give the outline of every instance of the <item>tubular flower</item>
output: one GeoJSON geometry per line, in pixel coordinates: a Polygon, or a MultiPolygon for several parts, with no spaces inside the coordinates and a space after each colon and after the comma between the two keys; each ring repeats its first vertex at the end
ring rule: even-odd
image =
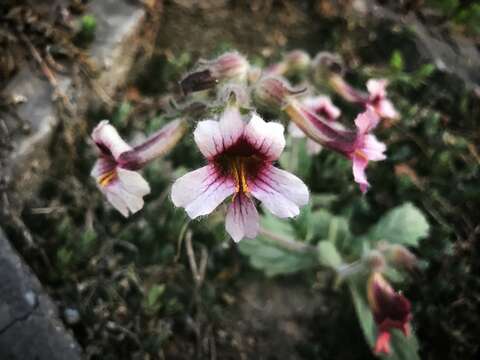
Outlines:
{"type": "Polygon", "coordinates": [[[226,230],[235,241],[240,241],[243,237],[254,238],[259,232],[259,216],[253,200],[255,198],[262,202],[266,209],[281,218],[293,217],[299,214],[299,208],[308,202],[309,195],[307,187],[300,179],[289,173],[273,166],[273,162],[278,159],[285,146],[284,129],[282,125],[271,122],[267,123],[256,114],[252,115],[248,123],[243,122],[238,107],[228,106],[219,121],[210,120],[200,121],[194,133],[194,139],[199,149],[208,161],[206,166],[186,174],[174,183],[172,189],[172,201],[178,207],[184,207],[188,215],[193,219],[210,213],[228,197],[232,196],[227,212],[226,221],[226,230]]]}
{"type": "Polygon", "coordinates": [[[246,81],[250,65],[246,58],[237,52],[228,52],[211,61],[203,61],[198,70],[188,75],[180,82],[182,89],[185,94],[212,88],[219,82],[226,81],[246,81]]]}
{"type": "Polygon", "coordinates": [[[371,106],[380,118],[394,119],[398,118],[399,115],[392,103],[387,97],[386,88],[389,82],[385,79],[372,79],[368,80],[366,86],[367,86],[368,94],[352,87],[341,77],[338,75],[333,75],[329,80],[329,82],[336,92],[340,94],[345,100],[361,104],[365,106],[371,106]]]}
{"type": "Polygon", "coordinates": [[[355,120],[356,127],[356,131],[346,129],[339,123],[335,121],[327,121],[306,109],[293,100],[285,108],[285,110],[295,124],[309,137],[323,146],[340,153],[352,160],[352,164],[354,179],[360,186],[361,191],[365,193],[369,185],[365,174],[365,170],[369,161],[378,161],[387,158],[384,154],[386,148],[385,144],[381,143],[377,139],[371,132],[378,123],[379,119],[375,112],[370,107],[363,113],[359,114],[355,120]]]}
{"type": "Polygon", "coordinates": [[[145,142],[135,147],[128,145],[120,136],[116,130],[107,120],[102,120],[95,128],[92,133],[92,137],[99,151],[99,156],[91,172],[91,176],[95,178],[98,187],[107,198],[107,199],[123,216],[128,217],[130,213],[137,213],[144,205],[143,196],[150,193],[149,183],[136,171],[153,159],[164,154],[174,146],[183,135],[187,127],[183,120],[174,120],[148,138],[145,142]]]}
{"type": "Polygon", "coordinates": [[[378,329],[378,333],[374,351],[377,353],[391,354],[390,343],[391,331],[394,329],[400,329],[406,337],[410,334],[410,321],[412,317],[411,310],[411,305],[408,299],[401,294],[396,292],[379,272],[374,272],[370,277],[367,287],[367,295],[369,304],[373,314],[374,319],[378,329]]]}
{"type": "MultiPolygon", "coordinates": [[[[309,97],[302,100],[302,104],[309,110],[315,114],[326,119],[330,121],[334,121],[340,116],[341,112],[331,101],[331,99],[327,96],[319,95],[321,96],[309,97]]],[[[311,139],[307,139],[307,149],[308,153],[312,155],[317,154],[321,151],[322,147],[319,143],[316,142],[311,139]]],[[[288,129],[292,137],[301,138],[306,136],[303,131],[298,128],[294,122],[290,122],[288,129]]]]}
{"type": "Polygon", "coordinates": [[[389,82],[385,79],[369,79],[366,85],[369,93],[368,104],[374,108],[378,115],[382,118],[386,118],[395,119],[399,117],[399,115],[392,103],[387,97],[386,88],[389,82]]]}

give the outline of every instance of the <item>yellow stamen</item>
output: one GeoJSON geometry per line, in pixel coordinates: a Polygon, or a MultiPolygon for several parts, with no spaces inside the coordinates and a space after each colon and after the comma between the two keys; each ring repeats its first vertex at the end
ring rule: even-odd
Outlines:
{"type": "Polygon", "coordinates": [[[112,170],[100,176],[97,181],[103,188],[116,178],[116,171],[114,170],[112,170]]]}
{"type": "Polygon", "coordinates": [[[238,157],[234,158],[231,164],[231,171],[235,181],[236,190],[234,191],[237,193],[241,192],[247,195],[249,191],[247,181],[247,176],[245,167],[245,163],[244,159],[238,157]]]}
{"type": "Polygon", "coordinates": [[[363,158],[363,159],[368,161],[368,157],[367,156],[363,151],[359,150],[355,150],[355,155],[359,157],[363,158]]]}

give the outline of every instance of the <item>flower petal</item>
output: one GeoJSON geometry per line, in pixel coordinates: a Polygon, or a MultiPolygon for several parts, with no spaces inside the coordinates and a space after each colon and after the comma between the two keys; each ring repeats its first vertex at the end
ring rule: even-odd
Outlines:
{"type": "Polygon", "coordinates": [[[267,158],[270,160],[277,160],[282,152],[285,146],[284,128],[281,124],[273,122],[265,122],[258,114],[253,114],[248,124],[245,128],[244,135],[248,142],[253,146],[267,158]]]}
{"type": "Polygon", "coordinates": [[[379,115],[380,116],[384,118],[395,119],[400,116],[396,110],[390,100],[385,99],[380,101],[377,107],[377,111],[379,115]]]}
{"type": "Polygon", "coordinates": [[[249,183],[249,188],[253,196],[262,202],[267,209],[275,215],[281,218],[293,217],[299,214],[299,207],[307,204],[309,197],[309,192],[307,187],[299,178],[288,172],[269,165],[261,171],[255,179],[249,183]]]}
{"type": "Polygon", "coordinates": [[[259,229],[259,215],[252,199],[241,192],[234,197],[233,202],[229,205],[225,222],[226,230],[236,243],[245,237],[250,238],[254,238],[257,236],[259,229]]]}
{"type": "Polygon", "coordinates": [[[384,98],[386,95],[386,88],[389,82],[385,79],[371,79],[367,81],[366,86],[371,97],[377,97],[384,98]]]}
{"type": "Polygon", "coordinates": [[[194,132],[194,139],[199,149],[204,156],[209,159],[212,158],[223,150],[222,139],[219,123],[218,121],[210,120],[205,120],[199,122],[194,132]]]}
{"type": "Polygon", "coordinates": [[[98,178],[107,173],[111,171],[116,167],[116,163],[110,158],[105,156],[101,156],[95,163],[91,171],[90,175],[97,180],[98,180],[98,178]]]}
{"type": "Polygon", "coordinates": [[[375,135],[369,134],[364,137],[364,143],[363,147],[361,151],[365,154],[368,159],[372,161],[378,161],[383,160],[387,157],[384,153],[386,150],[386,145],[378,140],[375,135]]]}
{"type": "Polygon", "coordinates": [[[92,133],[92,137],[94,141],[100,149],[105,155],[111,155],[116,159],[124,152],[128,151],[132,149],[120,136],[115,128],[111,125],[110,125],[108,120],[103,120],[96,126],[92,133]]]}
{"type": "Polygon", "coordinates": [[[332,102],[330,98],[327,96],[320,95],[315,97],[309,97],[305,98],[302,102],[308,109],[318,115],[323,116],[329,120],[334,120],[338,118],[341,113],[340,109],[335,106],[332,102]]]}
{"type": "Polygon", "coordinates": [[[352,166],[354,178],[355,182],[359,184],[361,192],[365,193],[370,185],[369,184],[366,177],[365,170],[367,166],[368,162],[368,161],[365,157],[356,155],[353,155],[352,160],[352,166]]]}
{"type": "Polygon", "coordinates": [[[193,219],[199,216],[206,215],[210,213],[229,196],[235,192],[235,185],[231,178],[220,175],[213,165],[208,165],[204,167],[188,173],[176,180],[172,187],[172,200],[175,206],[180,207],[184,207],[189,216],[193,219]]]}
{"type": "Polygon", "coordinates": [[[129,215],[129,210],[133,214],[137,212],[143,208],[144,204],[143,198],[135,194],[131,193],[126,189],[120,181],[113,181],[103,188],[101,187],[102,192],[104,192],[108,200],[123,216],[128,217],[129,215]]]}
{"type": "Polygon", "coordinates": [[[377,126],[380,120],[380,119],[378,115],[371,106],[368,106],[366,110],[358,115],[355,120],[355,124],[357,128],[359,134],[365,134],[369,132],[377,126]]]}
{"type": "Polygon", "coordinates": [[[117,168],[117,172],[119,180],[122,184],[123,188],[130,193],[138,196],[142,197],[150,193],[150,187],[148,183],[138,172],[125,169],[121,168],[117,168]]]}
{"type": "Polygon", "coordinates": [[[222,115],[219,124],[220,130],[222,137],[222,141],[223,149],[227,148],[232,145],[235,144],[242,135],[244,131],[245,125],[238,108],[233,106],[228,106],[222,115]]]}

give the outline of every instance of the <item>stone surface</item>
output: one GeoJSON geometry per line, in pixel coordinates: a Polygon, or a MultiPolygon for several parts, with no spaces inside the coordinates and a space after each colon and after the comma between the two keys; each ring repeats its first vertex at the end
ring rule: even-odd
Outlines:
{"type": "MultiPolygon", "coordinates": [[[[10,183],[19,196],[25,200],[33,195],[44,172],[50,165],[50,160],[47,154],[49,142],[62,118],[54,101],[56,94],[52,86],[38,69],[37,65],[32,59],[30,67],[25,67],[10,81],[3,93],[9,98],[24,98],[22,102],[13,107],[13,111],[0,113],[0,118],[6,126],[11,142],[11,150],[4,159],[0,176],[4,182],[10,183]]],[[[90,80],[90,86],[78,86],[69,75],[56,74],[58,85],[57,91],[65,96],[75,107],[75,116],[77,120],[85,114],[88,108],[100,102],[94,100],[108,101],[117,87],[123,85],[133,62],[134,56],[140,45],[139,35],[145,16],[145,10],[139,3],[134,3],[127,0],[104,0],[90,2],[88,12],[94,16],[97,22],[94,41],[88,48],[88,55],[98,71],[98,77],[90,80]],[[91,94],[98,94],[97,98],[91,94]]]]}
{"type": "Polygon", "coordinates": [[[43,290],[39,282],[12,247],[0,229],[0,272],[1,276],[0,287],[0,359],[9,360],[72,360],[81,359],[81,349],[70,334],[66,332],[58,317],[57,311],[55,306],[43,290]]]}

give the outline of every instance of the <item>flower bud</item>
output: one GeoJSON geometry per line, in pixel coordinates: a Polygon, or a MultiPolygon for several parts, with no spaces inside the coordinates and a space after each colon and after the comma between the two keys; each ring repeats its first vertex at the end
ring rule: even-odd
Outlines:
{"type": "Polygon", "coordinates": [[[319,52],[315,57],[312,62],[312,66],[314,82],[320,85],[325,84],[332,75],[344,76],[343,75],[345,71],[343,62],[341,58],[338,54],[334,54],[329,52],[319,52]]]}
{"type": "Polygon", "coordinates": [[[418,260],[416,256],[410,251],[405,247],[399,244],[394,244],[389,246],[387,258],[394,266],[405,269],[405,270],[412,271],[418,267],[418,260]]]}
{"type": "Polygon", "coordinates": [[[406,337],[410,332],[410,321],[412,316],[411,311],[411,305],[408,299],[401,294],[394,291],[392,287],[379,272],[373,272],[369,279],[367,287],[367,292],[368,302],[372,312],[378,331],[377,339],[374,351],[377,353],[383,353],[388,354],[391,352],[390,347],[390,333],[394,328],[401,330],[406,337]]]}
{"type": "Polygon", "coordinates": [[[211,61],[203,62],[198,70],[186,76],[180,83],[183,91],[186,94],[193,92],[204,90],[214,87],[218,82],[225,81],[245,81],[248,74],[249,64],[246,58],[237,52],[228,52],[211,61]]]}
{"type": "Polygon", "coordinates": [[[287,53],[285,57],[286,69],[287,74],[294,74],[301,73],[307,70],[311,63],[311,58],[309,54],[304,51],[300,50],[294,50],[288,53],[287,53]]]}
{"type": "Polygon", "coordinates": [[[293,90],[286,80],[280,77],[267,77],[259,80],[253,91],[253,99],[256,104],[266,110],[277,112],[281,110],[288,104],[289,98],[305,91],[305,89],[293,90]]]}

